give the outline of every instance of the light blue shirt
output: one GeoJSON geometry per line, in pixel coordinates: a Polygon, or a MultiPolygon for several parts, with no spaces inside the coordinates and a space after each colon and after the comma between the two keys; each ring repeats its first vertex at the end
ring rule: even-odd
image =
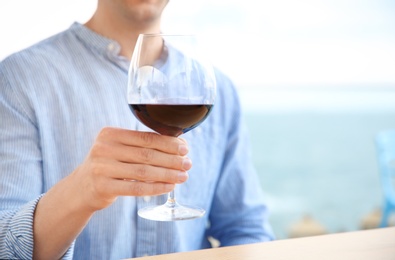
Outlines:
{"type": "MultiPolygon", "coordinates": [[[[33,218],[35,207],[41,196],[60,180],[69,174],[83,161],[100,130],[107,126],[144,130],[148,130],[136,120],[128,106],[126,94],[129,61],[119,56],[120,45],[95,33],[75,22],[69,29],[5,59],[0,65],[0,227],[0,258],[14,258],[31,259],[33,250],[33,218]]],[[[167,196],[149,197],[121,197],[109,207],[96,213],[69,249],[64,258],[85,259],[117,259],[195,250],[210,247],[207,237],[211,236],[219,240],[222,246],[268,241],[273,238],[268,221],[268,215],[259,182],[251,162],[249,142],[241,117],[240,104],[232,82],[217,71],[217,98],[209,118],[196,128],[183,136],[189,143],[190,151],[188,155],[194,163],[187,182],[176,187],[176,196],[180,203],[198,206],[206,210],[206,215],[200,219],[172,222],[158,222],[143,219],[137,216],[137,210],[148,205],[163,203],[167,196]]]]}

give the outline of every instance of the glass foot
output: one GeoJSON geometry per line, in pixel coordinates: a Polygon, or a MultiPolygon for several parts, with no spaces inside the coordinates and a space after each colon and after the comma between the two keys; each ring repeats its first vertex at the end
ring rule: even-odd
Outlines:
{"type": "Polygon", "coordinates": [[[158,221],[169,221],[186,220],[193,219],[201,217],[205,214],[205,210],[198,207],[188,206],[182,206],[176,203],[169,206],[167,202],[166,204],[158,206],[150,206],[139,210],[138,213],[139,216],[146,219],[158,221]]]}

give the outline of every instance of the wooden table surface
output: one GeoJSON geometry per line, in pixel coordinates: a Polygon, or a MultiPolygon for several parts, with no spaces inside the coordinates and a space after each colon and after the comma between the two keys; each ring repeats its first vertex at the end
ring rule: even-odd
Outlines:
{"type": "Polygon", "coordinates": [[[296,259],[311,259],[360,260],[395,260],[395,227],[359,231],[340,233],[318,236],[279,240],[270,242],[236,246],[201,250],[196,251],[144,257],[139,259],[150,260],[205,260],[209,259],[228,260],[289,259],[293,260],[296,259]]]}

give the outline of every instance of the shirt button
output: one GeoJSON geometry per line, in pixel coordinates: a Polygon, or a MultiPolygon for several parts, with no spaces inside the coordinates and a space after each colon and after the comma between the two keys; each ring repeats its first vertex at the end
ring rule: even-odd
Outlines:
{"type": "Polygon", "coordinates": [[[113,43],[110,43],[107,48],[109,50],[107,51],[111,51],[110,52],[114,50],[115,46],[113,43]]]}
{"type": "Polygon", "coordinates": [[[144,195],[143,200],[148,203],[149,202],[151,201],[151,197],[149,196],[145,196],[144,195]]]}

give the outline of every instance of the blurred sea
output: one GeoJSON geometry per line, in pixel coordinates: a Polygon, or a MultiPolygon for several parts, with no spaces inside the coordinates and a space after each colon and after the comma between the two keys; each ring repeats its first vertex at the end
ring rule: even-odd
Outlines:
{"type": "Polygon", "coordinates": [[[360,229],[362,219],[373,211],[381,207],[382,203],[382,196],[376,156],[374,137],[380,130],[395,128],[395,110],[376,100],[380,105],[373,109],[368,108],[362,109],[351,109],[338,107],[334,110],[314,108],[301,110],[289,108],[276,111],[272,109],[247,109],[245,116],[250,133],[253,152],[253,158],[271,212],[270,219],[276,235],[279,240],[288,237],[290,227],[307,215],[312,217],[325,227],[328,233],[351,231],[360,229]]]}

